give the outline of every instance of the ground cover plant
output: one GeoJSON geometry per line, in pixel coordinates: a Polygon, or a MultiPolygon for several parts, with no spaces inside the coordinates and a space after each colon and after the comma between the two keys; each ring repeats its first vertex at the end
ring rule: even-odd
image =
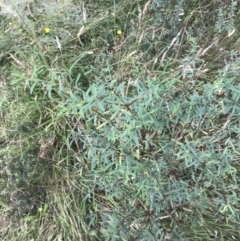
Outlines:
{"type": "Polygon", "coordinates": [[[191,1],[139,0],[96,0],[28,1],[1,1],[0,69],[0,225],[0,240],[47,240],[51,241],[68,240],[159,240],[239,240],[239,185],[240,157],[239,134],[239,99],[240,95],[239,68],[239,1],[216,1],[195,0],[191,1]]]}

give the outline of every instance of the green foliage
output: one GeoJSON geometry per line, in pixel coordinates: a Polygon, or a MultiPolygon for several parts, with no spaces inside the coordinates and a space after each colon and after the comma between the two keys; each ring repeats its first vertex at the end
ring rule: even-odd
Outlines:
{"type": "MultiPolygon", "coordinates": [[[[159,240],[167,234],[175,240],[181,239],[181,235],[191,233],[191,227],[201,224],[203,228],[211,229],[210,222],[211,215],[203,221],[202,213],[212,213],[221,227],[224,217],[234,226],[234,220],[238,220],[239,215],[237,206],[238,200],[238,181],[237,173],[239,166],[233,157],[233,153],[239,153],[238,148],[232,142],[231,137],[236,135],[236,129],[228,127],[238,119],[234,117],[238,104],[229,105],[229,101],[235,101],[239,96],[235,80],[224,78],[229,91],[224,90],[225,96],[218,93],[220,86],[215,83],[201,86],[202,93],[193,92],[188,83],[182,83],[181,90],[174,89],[174,81],[164,82],[160,79],[143,81],[131,84],[131,93],[127,94],[127,85],[113,80],[110,84],[100,80],[93,84],[83,96],[76,92],[63,104],[61,116],[75,116],[82,127],[71,137],[83,150],[74,162],[77,167],[88,166],[86,170],[82,171],[82,181],[87,187],[90,183],[93,187],[97,185],[101,192],[94,195],[96,200],[93,201],[95,212],[88,214],[89,224],[95,229],[96,212],[101,212],[98,220],[107,236],[107,240],[119,240],[123,237],[127,240],[159,240]],[[173,226],[176,230],[168,234],[173,226]],[[234,96],[230,89],[235,91],[234,96]]],[[[221,233],[221,228],[214,227],[207,236],[211,237],[213,232],[221,233]]]]}
{"type": "Polygon", "coordinates": [[[240,147],[238,143],[239,131],[239,101],[240,97],[238,39],[239,14],[237,1],[166,1],[162,0],[144,1],[99,1],[98,5],[93,1],[89,0],[84,2],[74,1],[51,2],[35,1],[24,7],[13,9],[19,14],[0,19],[3,34],[0,39],[1,62],[0,113],[0,181],[1,224],[0,237],[4,240],[158,240],[239,240],[239,161],[240,147]],[[121,30],[123,34],[117,34],[117,30],[121,30]]]}

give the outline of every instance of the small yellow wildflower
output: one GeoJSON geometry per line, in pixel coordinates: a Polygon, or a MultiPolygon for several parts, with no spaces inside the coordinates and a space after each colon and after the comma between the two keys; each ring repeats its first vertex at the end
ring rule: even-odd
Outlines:
{"type": "Polygon", "coordinates": [[[121,35],[122,33],[121,29],[120,31],[119,29],[117,32],[118,35],[121,35]]]}
{"type": "Polygon", "coordinates": [[[46,27],[44,30],[45,30],[45,33],[50,33],[50,28],[46,27]]]}
{"type": "Polygon", "coordinates": [[[11,22],[9,22],[9,26],[12,26],[13,23],[11,22]]]}

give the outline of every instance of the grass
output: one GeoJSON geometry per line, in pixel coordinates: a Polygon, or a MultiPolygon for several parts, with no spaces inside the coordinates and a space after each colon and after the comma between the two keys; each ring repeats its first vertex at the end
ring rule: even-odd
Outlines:
{"type": "Polygon", "coordinates": [[[87,0],[82,2],[69,0],[59,2],[51,1],[47,2],[35,1],[20,8],[11,3],[12,9],[16,14],[1,15],[0,58],[0,168],[1,172],[0,181],[0,236],[2,240],[50,240],[239,240],[239,167],[238,122],[239,97],[238,68],[239,62],[238,41],[239,12],[235,1],[223,3],[203,1],[183,1],[176,4],[172,2],[136,0],[97,1],[87,0]]]}

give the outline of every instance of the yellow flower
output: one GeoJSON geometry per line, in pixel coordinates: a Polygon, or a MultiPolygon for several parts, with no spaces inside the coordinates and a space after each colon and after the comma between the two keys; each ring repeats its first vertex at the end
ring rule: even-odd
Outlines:
{"type": "Polygon", "coordinates": [[[118,35],[121,35],[122,33],[121,29],[120,31],[119,29],[117,32],[118,35]]]}
{"type": "Polygon", "coordinates": [[[12,22],[9,22],[9,26],[12,26],[12,22]]]}
{"type": "Polygon", "coordinates": [[[46,27],[44,30],[45,30],[45,33],[50,33],[50,28],[46,27]]]}

